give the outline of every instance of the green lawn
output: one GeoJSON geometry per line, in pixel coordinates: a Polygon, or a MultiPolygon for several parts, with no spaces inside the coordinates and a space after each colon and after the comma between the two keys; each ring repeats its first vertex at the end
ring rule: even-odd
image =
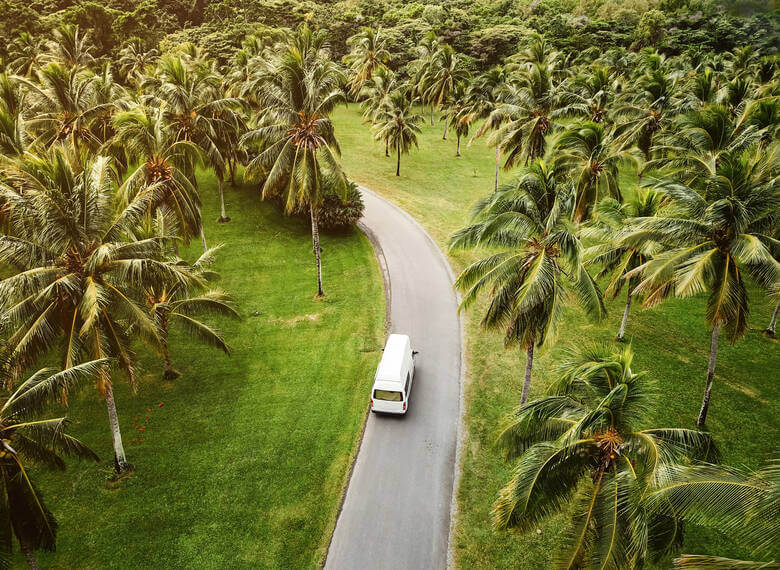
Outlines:
{"type": "MultiPolygon", "coordinates": [[[[303,220],[285,218],[270,204],[260,203],[256,187],[226,188],[230,224],[219,225],[215,180],[201,174],[206,234],[210,244],[224,243],[216,267],[223,277],[220,286],[234,295],[245,319],[219,322],[234,350],[231,357],[173,335],[173,359],[183,376],[170,384],[161,381],[162,363],[153,357],[143,357],[144,372],[135,396],[121,380],[117,389],[118,408],[127,452],[137,471],[117,486],[109,484],[111,448],[106,409],[89,386],[67,411],[75,422],[72,432],[98,451],[102,464],[72,464],[64,474],[35,473],[60,526],[57,553],[40,557],[43,566],[94,568],[222,568],[226,567],[317,568],[324,556],[365,415],[372,375],[384,336],[384,301],[381,276],[370,244],[360,233],[322,237],[326,299],[315,301],[316,279],[309,228],[303,220]]],[[[184,255],[194,259],[201,245],[197,239],[184,255]]]]}
{"type": "MultiPolygon", "coordinates": [[[[466,421],[468,428],[463,451],[463,469],[458,500],[461,515],[456,528],[455,543],[460,568],[522,567],[527,568],[548,567],[564,526],[562,519],[550,521],[539,535],[520,536],[491,531],[489,511],[498,491],[510,476],[511,466],[504,464],[493,446],[499,419],[519,402],[525,358],[519,350],[504,351],[499,333],[486,333],[477,326],[484,306],[477,304],[466,320],[468,373],[466,421]]],[[[479,139],[470,148],[462,144],[463,157],[455,158],[455,140],[441,141],[442,125],[425,126],[419,149],[402,158],[400,178],[395,177],[395,158],[384,158],[384,149],[372,141],[368,127],[362,124],[356,105],[335,113],[336,134],[341,142],[344,166],[351,177],[398,204],[419,220],[442,247],[451,233],[466,222],[471,205],[493,187],[493,152],[479,139]]],[[[708,424],[722,449],[726,464],[756,467],[775,453],[778,439],[776,373],[780,365],[777,342],[761,334],[769,319],[773,307],[758,291],[753,291],[749,334],[735,346],[721,342],[708,424]]],[[[650,311],[633,310],[627,331],[634,344],[636,369],[649,371],[659,388],[659,397],[651,427],[694,426],[703,389],[709,346],[709,332],[704,325],[704,299],[672,300],[650,311]]],[[[622,315],[623,299],[608,303],[609,317],[602,324],[592,324],[577,310],[567,310],[556,345],[540,352],[535,363],[531,397],[542,392],[551,376],[552,366],[563,350],[587,340],[610,341],[616,332],[622,315]]],[[[699,529],[688,529],[685,550],[729,555],[740,552],[723,538],[699,529]]],[[[456,272],[475,257],[471,252],[450,256],[456,272]]],[[[634,182],[634,175],[625,175],[623,181],[634,182]]]]}

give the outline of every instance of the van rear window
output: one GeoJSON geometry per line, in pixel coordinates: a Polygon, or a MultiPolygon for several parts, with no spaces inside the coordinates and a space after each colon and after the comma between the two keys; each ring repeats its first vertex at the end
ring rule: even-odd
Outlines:
{"type": "Polygon", "coordinates": [[[374,399],[381,400],[390,401],[394,401],[398,402],[402,401],[402,394],[401,392],[381,390],[374,390],[374,399]]]}

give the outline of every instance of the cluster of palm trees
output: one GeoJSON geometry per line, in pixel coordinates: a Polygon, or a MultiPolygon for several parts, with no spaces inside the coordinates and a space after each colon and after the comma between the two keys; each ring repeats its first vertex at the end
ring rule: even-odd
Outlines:
{"type": "MultiPolygon", "coordinates": [[[[456,156],[461,154],[460,140],[473,129],[472,141],[484,136],[496,152],[494,192],[476,203],[471,223],[451,236],[451,248],[486,248],[490,254],[468,266],[455,281],[467,309],[485,292],[489,302],[481,324],[504,332],[505,346],[519,346],[527,353],[520,405],[500,439],[510,458],[519,459],[515,473],[494,507],[495,526],[531,529],[541,519],[575,502],[586,515],[575,522],[571,545],[562,562],[567,566],[630,567],[671,550],[679,541],[678,523],[691,512],[706,512],[705,494],[696,495],[695,482],[710,474],[712,489],[739,478],[746,493],[723,494],[737,513],[745,511],[757,493],[770,503],[777,484],[776,466],[752,475],[695,466],[695,460],[714,461],[710,437],[696,430],[635,430],[641,420],[646,382],[630,370],[630,349],[603,347],[580,354],[545,398],[527,403],[535,349],[553,340],[565,306],[575,301],[593,320],[605,317],[604,297],[625,293],[625,307],[616,340],[624,341],[632,300],[639,299],[647,309],[668,298],[707,294],[705,318],[711,332],[710,359],[697,427],[706,425],[720,333],[733,342],[745,335],[749,310],[748,280],[778,304],[780,291],[780,85],[778,56],[761,56],[748,47],[731,54],[668,57],[649,48],[636,54],[618,50],[567,55],[555,51],[542,36],[531,36],[526,47],[501,65],[472,77],[460,56],[430,35],[418,45],[418,58],[396,73],[376,59],[367,75],[368,44],[374,54],[385,50],[379,31],[365,30],[355,38],[349,60],[366,119],[377,138],[400,156],[417,143],[427,104],[432,122],[435,110],[458,137],[456,156]],[[505,186],[498,186],[499,167],[522,167],[521,174],[505,186]],[[692,491],[673,500],[666,484],[692,491]],[[656,496],[654,507],[636,497],[656,496]],[[592,480],[582,492],[585,473],[592,480]]],[[[776,309],[766,333],[775,334],[776,309]]],[[[696,514],[697,522],[720,519],[696,514]]]]}
{"type": "MultiPolygon", "coordinates": [[[[344,98],[342,70],[330,60],[324,35],[305,28],[279,36],[278,43],[266,46],[252,37],[237,54],[231,73],[225,76],[198,47],[188,43],[163,56],[133,44],[123,50],[118,63],[95,61],[88,35],[75,26],[63,26],[49,42],[24,35],[13,42],[11,59],[0,69],[0,347],[3,399],[0,433],[4,513],[3,532],[10,537],[13,531],[32,566],[36,549],[54,548],[56,525],[24,469],[26,463],[65,468],[60,453],[96,458],[93,452],[64,432],[65,418],[38,420],[45,403],[67,402],[67,393],[80,379],[91,378],[107,407],[117,475],[131,469],[124,450],[113,386],[123,376],[135,390],[138,347],[148,348],[164,360],[163,379],[170,380],[179,376],[171,362],[170,331],[175,325],[196,340],[229,352],[223,333],[201,318],[206,315],[239,316],[231,296],[212,285],[217,275],[211,268],[218,248],[208,248],[203,227],[198,176],[209,170],[216,177],[221,207],[220,222],[227,222],[222,182],[235,180],[239,165],[261,182],[264,196],[280,196],[288,209],[307,207],[311,215],[319,294],[323,295],[317,225],[318,210],[326,193],[346,191],[347,184],[337,160],[339,149],[327,114],[344,98]],[[200,238],[204,253],[191,263],[179,257],[179,245],[200,238]],[[26,370],[42,359],[59,361],[62,371],[44,369],[22,382],[26,370]]],[[[11,541],[2,542],[1,558],[10,554],[11,541]]]]}

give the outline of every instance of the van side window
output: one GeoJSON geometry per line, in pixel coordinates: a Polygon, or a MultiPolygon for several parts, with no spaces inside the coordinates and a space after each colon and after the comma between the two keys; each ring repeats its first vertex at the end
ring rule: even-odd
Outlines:
{"type": "Polygon", "coordinates": [[[405,393],[408,397],[410,380],[410,375],[408,372],[407,375],[405,385],[405,393]]]}

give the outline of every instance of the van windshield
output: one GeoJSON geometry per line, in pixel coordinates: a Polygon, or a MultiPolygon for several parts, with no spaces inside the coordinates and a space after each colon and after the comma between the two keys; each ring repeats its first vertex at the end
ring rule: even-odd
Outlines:
{"type": "Polygon", "coordinates": [[[374,398],[378,400],[393,401],[399,402],[402,401],[402,394],[401,392],[381,390],[374,390],[374,398]]]}

